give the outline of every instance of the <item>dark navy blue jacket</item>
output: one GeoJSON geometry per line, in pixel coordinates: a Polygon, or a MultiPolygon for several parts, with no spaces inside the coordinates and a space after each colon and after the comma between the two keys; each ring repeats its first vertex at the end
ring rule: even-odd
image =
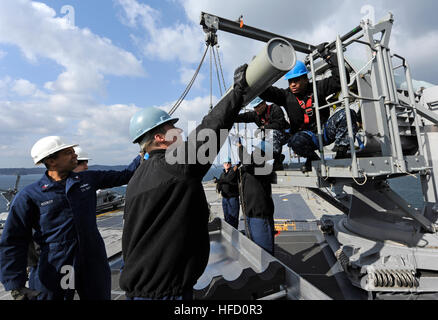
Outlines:
{"type": "Polygon", "coordinates": [[[82,299],[110,299],[111,279],[104,242],[97,228],[96,215],[96,190],[127,184],[140,163],[139,155],[124,171],[85,171],[78,173],[71,172],[64,183],[56,182],[50,179],[46,172],[40,180],[23,188],[14,198],[3,232],[0,243],[0,279],[6,290],[13,290],[25,286],[27,278],[26,272],[28,247],[32,238],[41,248],[41,253],[37,267],[31,275],[29,282],[31,288],[43,292],[42,297],[46,299],[67,299],[72,298],[73,290],[62,290],[61,281],[68,273],[65,268],[61,273],[62,266],[74,266],[75,281],[74,286],[82,299]]]}

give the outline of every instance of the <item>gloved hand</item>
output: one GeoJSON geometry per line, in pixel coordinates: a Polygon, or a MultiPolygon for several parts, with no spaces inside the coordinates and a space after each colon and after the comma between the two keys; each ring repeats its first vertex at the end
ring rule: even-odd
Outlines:
{"type": "Polygon", "coordinates": [[[324,42],[320,44],[316,47],[316,48],[319,53],[324,60],[325,60],[329,59],[331,54],[329,50],[325,47],[328,45],[328,42],[324,42]]]}
{"type": "Polygon", "coordinates": [[[16,289],[11,291],[11,294],[14,300],[35,300],[35,299],[41,292],[24,287],[22,288],[16,289]]]}
{"type": "Polygon", "coordinates": [[[215,183],[219,182],[218,181],[218,180],[215,176],[213,179],[214,184],[215,183]]]}
{"type": "Polygon", "coordinates": [[[244,89],[248,87],[248,83],[246,81],[246,70],[248,66],[249,65],[245,64],[241,66],[240,66],[235,70],[234,75],[234,87],[238,86],[239,87],[242,89],[244,89]]]}

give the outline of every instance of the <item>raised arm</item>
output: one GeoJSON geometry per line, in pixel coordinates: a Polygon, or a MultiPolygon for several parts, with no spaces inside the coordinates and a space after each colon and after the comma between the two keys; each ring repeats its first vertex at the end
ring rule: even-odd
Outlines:
{"type": "Polygon", "coordinates": [[[235,120],[243,105],[245,90],[248,86],[245,79],[245,74],[247,66],[246,64],[236,69],[234,76],[234,85],[232,90],[228,92],[204,118],[199,126],[189,134],[188,141],[183,145],[168,151],[177,153],[183,150],[187,166],[188,174],[202,179],[209,169],[222,146],[225,142],[229,132],[235,120]]]}
{"type": "Polygon", "coordinates": [[[141,160],[141,156],[139,154],[127,167],[127,168],[121,171],[112,170],[86,171],[82,174],[88,174],[93,175],[93,180],[96,184],[96,189],[102,189],[115,187],[127,184],[137,168],[140,164],[141,160]]]}
{"type": "Polygon", "coordinates": [[[254,123],[256,120],[256,112],[252,111],[248,112],[238,114],[235,120],[235,123],[254,123]]]}
{"type": "Polygon", "coordinates": [[[286,106],[287,102],[286,100],[287,94],[287,90],[278,88],[273,86],[272,86],[268,88],[267,88],[259,97],[263,100],[274,103],[280,106],[286,106]]]}

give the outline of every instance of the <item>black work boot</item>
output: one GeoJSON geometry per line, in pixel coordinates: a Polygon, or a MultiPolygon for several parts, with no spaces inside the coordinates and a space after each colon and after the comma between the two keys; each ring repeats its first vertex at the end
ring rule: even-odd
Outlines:
{"type": "Polygon", "coordinates": [[[312,171],[312,166],[311,162],[316,160],[320,160],[319,156],[314,152],[311,156],[307,158],[305,164],[301,167],[301,171],[304,173],[312,171]]]}
{"type": "Polygon", "coordinates": [[[283,164],[284,158],[285,160],[285,155],[281,154],[274,154],[274,158],[273,169],[275,171],[280,171],[284,170],[283,164]]]}

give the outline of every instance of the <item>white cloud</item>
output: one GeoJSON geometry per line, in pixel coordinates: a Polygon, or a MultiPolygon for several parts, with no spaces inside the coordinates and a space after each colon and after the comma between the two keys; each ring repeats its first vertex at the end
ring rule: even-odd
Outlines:
{"type": "MultiPolygon", "coordinates": [[[[130,116],[135,108],[127,106],[116,110],[112,107],[102,106],[96,99],[96,95],[101,96],[105,94],[106,86],[105,75],[143,77],[145,72],[141,63],[133,54],[114,45],[111,40],[94,34],[90,30],[78,28],[68,23],[66,19],[57,17],[55,10],[43,3],[26,0],[1,0],[0,5],[0,42],[19,47],[25,58],[35,64],[41,59],[49,59],[63,67],[63,71],[55,80],[46,82],[42,89],[27,79],[14,79],[9,76],[0,78],[0,140],[1,147],[11,148],[13,154],[19,153],[21,162],[31,164],[30,158],[28,153],[34,142],[43,136],[53,134],[69,137],[77,137],[79,141],[83,140],[94,141],[89,144],[97,144],[102,141],[113,141],[112,148],[123,149],[117,144],[122,141],[129,143],[126,133],[121,139],[115,121],[108,122],[105,114],[113,112],[116,118],[127,128],[126,118],[130,116]],[[94,120],[93,131],[85,132],[86,120],[94,120]],[[100,136],[101,132],[107,133],[105,140],[100,136]],[[17,150],[14,146],[21,142],[21,149],[17,150]]],[[[1,157],[0,166],[11,166],[10,159],[1,157]]],[[[120,163],[119,159],[111,159],[102,163],[120,163]]]]}
{"type": "MultiPolygon", "coordinates": [[[[128,76],[141,77],[146,73],[140,60],[131,53],[113,43],[114,39],[109,39],[93,33],[89,29],[72,26],[65,18],[58,17],[56,11],[45,4],[28,0],[0,0],[0,42],[18,47],[26,59],[36,64],[42,59],[48,59],[61,66],[62,70],[54,79],[50,79],[42,86],[37,85],[31,77],[0,74],[0,149],[3,155],[9,155],[31,161],[28,152],[34,142],[44,135],[57,134],[73,138],[86,147],[96,163],[115,164],[125,163],[127,155],[137,152],[137,146],[130,143],[128,132],[129,118],[139,107],[118,101],[112,101],[105,104],[99,101],[106,93],[107,76],[128,76]]],[[[245,24],[315,45],[324,41],[333,41],[337,34],[344,34],[359,24],[366,12],[361,11],[364,5],[371,5],[377,20],[386,15],[389,9],[395,12],[395,20],[391,44],[392,52],[408,57],[415,78],[420,80],[427,76],[430,82],[437,78],[432,66],[438,51],[437,19],[420,19],[432,16],[438,6],[436,2],[423,0],[427,4],[421,5],[415,2],[380,1],[374,0],[363,2],[344,0],[293,2],[281,0],[264,1],[258,0],[171,0],[172,5],[179,6],[175,12],[183,8],[186,16],[171,21],[167,12],[160,11],[161,2],[147,2],[143,0],[113,0],[120,19],[125,25],[130,27],[131,37],[135,41],[145,60],[172,65],[171,78],[186,85],[191,78],[205,48],[204,33],[199,23],[201,10],[232,20],[243,14],[245,24]],[[174,70],[179,70],[179,75],[175,77],[174,70]]],[[[261,42],[219,31],[218,35],[222,65],[227,86],[231,86],[233,72],[236,67],[247,62],[265,46],[261,42]]],[[[207,73],[199,73],[195,88],[200,93],[198,97],[191,95],[181,105],[175,115],[181,118],[179,125],[186,130],[188,121],[196,120],[198,124],[210,108],[209,85],[207,73]]],[[[176,98],[162,96],[162,102],[155,102],[168,111],[172,105],[169,101],[176,98]]],[[[217,93],[217,77],[213,73],[213,86],[217,93]]],[[[7,52],[0,50],[0,59],[4,58],[7,52]]],[[[8,164],[1,158],[0,167],[8,164]]],[[[213,97],[213,104],[217,102],[218,97],[213,97]]],[[[169,72],[166,67],[161,72],[169,72]]]]}
{"type": "Polygon", "coordinates": [[[438,30],[431,30],[424,34],[421,34],[416,37],[407,39],[405,32],[396,31],[393,36],[392,43],[393,48],[392,52],[400,55],[404,57],[410,65],[412,76],[418,80],[424,80],[431,81],[436,85],[438,85],[438,81],[437,74],[435,69],[436,65],[438,49],[438,30]]]}
{"type": "Polygon", "coordinates": [[[0,4],[0,42],[10,43],[19,46],[27,58],[34,60],[40,57],[52,59],[69,70],[88,70],[88,72],[96,72],[115,75],[132,75],[137,76],[142,75],[141,63],[130,53],[113,45],[110,40],[96,35],[88,30],[72,26],[63,18],[56,17],[56,13],[53,9],[42,3],[31,2],[27,0],[3,0],[0,4]],[[19,16],[15,12],[20,12],[19,16]]]}
{"type": "Polygon", "coordinates": [[[37,90],[37,89],[36,85],[27,80],[23,79],[19,79],[14,82],[12,89],[14,92],[21,96],[29,96],[34,95],[37,90]]]}
{"type": "Polygon", "coordinates": [[[86,136],[92,131],[94,138],[102,139],[101,144],[110,145],[115,142],[126,141],[129,137],[128,126],[129,128],[129,121],[131,117],[139,108],[133,105],[124,105],[120,104],[116,105],[106,106],[103,105],[87,110],[85,117],[79,121],[78,128],[78,136],[86,136]],[[105,139],[110,136],[119,137],[115,140],[117,141],[105,139]]]}
{"type": "MultiPolygon", "coordinates": [[[[144,55],[150,59],[157,59],[166,61],[175,60],[192,63],[199,61],[204,44],[203,37],[203,33],[200,27],[196,25],[190,24],[175,23],[168,27],[160,28],[158,23],[162,20],[160,12],[151,7],[136,0],[114,0],[122,8],[121,21],[130,26],[140,28],[147,33],[146,37],[142,36],[131,35],[132,38],[141,49],[144,55]]],[[[168,22],[165,19],[164,23],[168,22]]]]}
{"type": "MultiPolygon", "coordinates": [[[[194,75],[196,70],[194,69],[189,68],[185,67],[182,67],[178,70],[179,74],[179,80],[182,85],[187,86],[192,79],[194,75]]],[[[206,76],[199,72],[194,83],[192,87],[195,88],[200,89],[204,84],[205,77],[206,76]]]]}
{"type": "Polygon", "coordinates": [[[48,83],[46,87],[55,91],[83,93],[87,92],[102,92],[104,87],[103,80],[103,75],[129,76],[140,76],[145,74],[140,62],[130,53],[113,45],[110,40],[96,35],[86,29],[81,29],[68,24],[66,19],[56,17],[56,12],[45,4],[23,0],[16,1],[12,0],[5,0],[0,3],[0,42],[17,45],[28,59],[35,61],[40,57],[49,58],[65,68],[64,72],[53,82],[48,83]]]}
{"type": "Polygon", "coordinates": [[[10,76],[6,76],[2,79],[0,79],[0,99],[4,98],[4,99],[8,98],[12,99],[26,97],[39,98],[48,97],[42,91],[38,90],[37,86],[29,81],[25,79],[19,79],[13,80],[10,76]]]}
{"type": "Polygon", "coordinates": [[[6,97],[8,94],[10,85],[12,80],[11,77],[7,76],[6,76],[2,79],[0,79],[0,99],[6,97]]]}
{"type": "MultiPolygon", "coordinates": [[[[184,100],[172,116],[177,117],[180,119],[176,125],[185,131],[187,135],[188,131],[190,128],[190,122],[195,123],[198,125],[200,124],[204,116],[207,115],[210,108],[210,96],[206,96],[202,97],[197,97],[193,99],[189,100],[184,100]]],[[[218,98],[213,96],[212,98],[213,106],[218,102],[218,98]]],[[[167,106],[161,106],[162,110],[168,111],[170,110],[170,106],[166,105],[167,106]]]]}
{"type": "MultiPolygon", "coordinates": [[[[314,45],[324,42],[331,42],[335,40],[337,35],[343,35],[359,25],[361,19],[374,17],[377,23],[390,12],[394,13],[395,19],[392,36],[391,47],[392,51],[409,57],[413,69],[421,71],[415,74],[418,78],[427,77],[431,80],[431,70],[426,68],[433,60],[437,53],[437,19],[421,19],[422,16],[429,17],[436,11],[438,4],[432,1],[424,1],[420,3],[409,1],[402,2],[369,0],[365,2],[346,0],[333,0],[325,1],[309,0],[305,2],[294,2],[279,0],[266,1],[258,0],[243,0],[239,1],[227,0],[218,1],[210,0],[176,0],[183,6],[188,18],[194,25],[198,25],[200,13],[205,12],[230,20],[235,20],[243,13],[244,24],[291,38],[300,41],[314,45]]],[[[250,56],[257,53],[263,47],[262,43],[222,31],[218,31],[219,43],[224,53],[225,69],[230,79],[234,69],[243,62],[247,61],[250,56]]],[[[305,55],[299,54],[299,58],[305,55]]]]}
{"type": "Polygon", "coordinates": [[[115,2],[121,6],[124,10],[124,14],[120,16],[122,22],[129,26],[134,27],[140,24],[145,29],[153,30],[155,22],[160,15],[160,12],[145,4],[140,3],[135,0],[116,0],[115,2]]]}

